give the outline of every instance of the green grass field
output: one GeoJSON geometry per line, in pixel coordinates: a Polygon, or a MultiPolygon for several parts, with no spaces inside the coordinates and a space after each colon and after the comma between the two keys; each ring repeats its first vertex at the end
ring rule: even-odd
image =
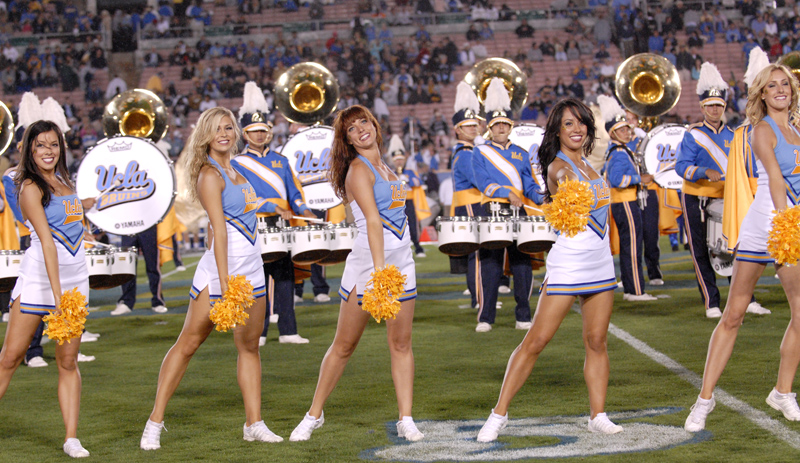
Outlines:
{"type": "MultiPolygon", "coordinates": [[[[312,341],[306,345],[282,345],[277,342],[277,327],[271,327],[268,344],[263,348],[263,414],[269,427],[287,440],[279,444],[247,443],[242,440],[243,409],[235,375],[236,355],[231,333],[213,333],[197,354],[167,411],[161,451],[139,451],[138,440],[153,403],[159,364],[182,327],[193,269],[169,276],[164,283],[170,314],[154,316],[148,309],[150,296],[140,261],[138,310],[128,316],[109,318],[120,289],[92,292],[90,305],[101,307],[91,315],[86,328],[103,335],[98,342],[84,344],[82,351],[98,359],[81,365],[83,392],[79,437],[96,462],[262,461],[299,462],[400,461],[477,461],[528,460],[531,455],[595,462],[646,461],[666,462],[797,461],[800,457],[800,422],[788,422],[763,401],[775,383],[780,341],[789,320],[788,304],[771,267],[758,285],[757,299],[774,314],[746,317],[733,356],[718,386],[743,403],[736,410],[719,403],[707,422],[707,431],[693,437],[681,428],[699,389],[684,378],[701,376],[708,340],[716,322],[705,318],[688,252],[671,253],[664,239],[662,261],[666,286],[647,291],[669,297],[646,303],[623,303],[621,289],[615,297],[614,333],[626,333],[689,370],[663,366],[611,333],[609,337],[611,368],[607,410],[627,431],[602,439],[588,433],[584,425],[589,406],[582,373],[583,355],[580,314],[570,313],[509,410],[512,422],[497,444],[476,444],[474,436],[496,400],[509,355],[526,333],[513,329],[513,297],[504,295],[493,332],[475,333],[475,311],[458,307],[468,303],[463,276],[449,275],[447,258],[431,247],[417,265],[419,294],[414,329],[416,368],[414,416],[427,439],[411,446],[398,441],[393,427],[397,412],[383,324],[370,323],[342,379],[326,406],[326,423],[307,443],[288,443],[288,436],[310,405],[321,360],[334,335],[339,299],[317,305],[308,299],[297,307],[299,331],[312,341]],[[762,428],[748,419],[761,416],[762,428]]],[[[45,344],[46,369],[19,368],[0,406],[0,462],[63,462],[63,427],[56,397],[57,371],[54,361],[54,343],[45,344]]],[[[329,268],[328,279],[335,296],[342,265],[329,268]]],[[[720,279],[724,300],[728,282],[720,279]]],[[[197,261],[198,255],[186,259],[187,266],[197,261]]],[[[544,270],[534,273],[540,283],[544,270]]]]}

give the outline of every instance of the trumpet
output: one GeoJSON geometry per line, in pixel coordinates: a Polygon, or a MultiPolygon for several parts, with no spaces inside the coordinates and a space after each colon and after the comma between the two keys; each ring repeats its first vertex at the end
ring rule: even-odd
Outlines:
{"type": "Polygon", "coordinates": [[[15,126],[12,114],[7,106],[0,100],[0,155],[2,155],[10,146],[14,137],[15,126]]]}

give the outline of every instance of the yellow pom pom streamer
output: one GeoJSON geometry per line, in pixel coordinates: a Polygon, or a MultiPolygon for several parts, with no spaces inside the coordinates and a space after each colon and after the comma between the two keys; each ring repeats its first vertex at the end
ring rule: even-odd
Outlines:
{"type": "Polygon", "coordinates": [[[370,313],[378,324],[384,319],[395,319],[400,309],[401,305],[398,299],[404,292],[404,285],[406,281],[406,276],[402,274],[396,266],[389,265],[381,269],[371,273],[371,277],[367,284],[368,289],[364,292],[362,299],[362,309],[370,313]]]}
{"type": "Polygon", "coordinates": [[[226,332],[230,329],[234,328],[238,325],[245,325],[246,321],[249,317],[245,310],[253,305],[255,299],[253,295],[253,285],[242,275],[228,276],[228,286],[222,298],[213,305],[209,315],[210,320],[216,325],[216,331],[226,332]]]}
{"type": "Polygon", "coordinates": [[[43,321],[47,323],[47,327],[43,334],[56,341],[59,345],[63,345],[64,341],[69,342],[76,337],[80,337],[83,331],[88,314],[86,298],[76,287],[63,293],[60,302],[60,307],[61,313],[52,312],[44,317],[43,321]]]}
{"type": "Polygon", "coordinates": [[[588,184],[577,180],[569,179],[560,183],[557,193],[553,196],[551,202],[542,207],[547,221],[557,230],[568,237],[572,237],[585,230],[595,198],[588,184]]]}
{"type": "Polygon", "coordinates": [[[795,265],[800,257],[800,204],[776,213],[772,221],[772,227],[768,236],[767,250],[779,265],[795,265]]]}

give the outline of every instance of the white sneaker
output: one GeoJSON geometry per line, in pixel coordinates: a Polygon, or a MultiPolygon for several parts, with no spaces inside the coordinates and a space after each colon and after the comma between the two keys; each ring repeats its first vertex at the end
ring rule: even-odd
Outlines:
{"type": "Polygon", "coordinates": [[[325,303],[330,301],[331,299],[329,295],[327,294],[323,293],[319,294],[314,297],[314,301],[318,303],[325,303]]]}
{"type": "Polygon", "coordinates": [[[309,340],[300,336],[298,333],[293,335],[287,335],[279,336],[279,343],[298,344],[305,344],[309,343],[309,340]]]}
{"type": "Polygon", "coordinates": [[[623,300],[633,302],[652,301],[657,300],[657,297],[653,296],[649,294],[645,293],[638,295],[626,293],[623,296],[623,300]]]}
{"type": "Polygon", "coordinates": [[[499,301],[497,301],[496,304],[496,310],[502,309],[503,302],[499,301]]]}
{"type": "Polygon", "coordinates": [[[396,423],[396,426],[398,437],[404,438],[409,441],[414,442],[418,441],[424,438],[424,434],[420,432],[413,420],[411,416],[406,416],[396,423]]]}
{"type": "Polygon", "coordinates": [[[424,252],[417,252],[416,255],[417,258],[423,258],[427,257],[426,253],[424,252]]]}
{"type": "Polygon", "coordinates": [[[77,361],[80,362],[91,362],[96,360],[96,356],[85,355],[79,352],[77,356],[77,361]]]}
{"type": "Polygon", "coordinates": [[[656,278],[658,279],[653,279],[649,281],[649,284],[655,286],[663,286],[664,284],[664,280],[660,278],[656,278]]]}
{"type": "Polygon", "coordinates": [[[186,270],[186,267],[184,265],[180,265],[175,268],[176,273],[177,272],[182,272],[186,270]]]}
{"type": "Polygon", "coordinates": [[[756,314],[760,315],[764,315],[771,314],[771,310],[764,308],[759,302],[755,301],[749,304],[746,310],[746,313],[756,314]]]}
{"type": "Polygon", "coordinates": [[[259,347],[261,347],[265,346],[267,340],[266,336],[260,336],[259,339],[259,347]]]}
{"type": "Polygon", "coordinates": [[[99,336],[98,334],[87,332],[89,331],[84,331],[81,336],[81,343],[94,342],[98,340],[99,336]]]}
{"type": "MultiPolygon", "coordinates": [[[[2,318],[2,322],[4,323],[8,323],[10,317],[10,313],[8,312],[4,313],[3,312],[2,318]]],[[[468,290],[467,291],[468,293],[468,290]]]]}
{"type": "Polygon", "coordinates": [[[63,449],[65,453],[69,456],[73,458],[80,458],[89,457],[90,453],[84,448],[82,446],[80,442],[77,438],[68,438],[63,445],[63,449]]]}
{"type": "Polygon", "coordinates": [[[160,449],[160,437],[162,430],[166,430],[163,422],[157,423],[148,419],[140,441],[140,448],[144,450],[155,450],[160,449]]]}
{"type": "Polygon", "coordinates": [[[766,402],[773,408],[782,412],[786,419],[790,421],[800,421],[800,409],[796,400],[796,393],[791,393],[781,394],[774,387],[766,399],[766,402]]]}
{"type": "Polygon", "coordinates": [[[164,313],[168,312],[168,308],[166,306],[162,305],[157,305],[159,306],[152,307],[151,309],[153,312],[161,314],[164,313]]]}
{"type": "Polygon", "coordinates": [[[118,302],[118,303],[115,309],[110,312],[110,315],[115,316],[126,314],[131,312],[131,308],[126,305],[126,304],[122,302],[118,302]]]}
{"type": "Polygon", "coordinates": [[[33,368],[47,367],[48,363],[40,356],[36,356],[26,361],[27,366],[33,368]]]}
{"type": "Polygon", "coordinates": [[[469,289],[467,289],[462,292],[462,295],[466,296],[470,296],[471,294],[469,289]]]}
{"type": "Polygon", "coordinates": [[[268,429],[263,420],[248,426],[245,424],[243,428],[243,440],[250,442],[257,441],[275,443],[281,442],[285,440],[268,429]]]}
{"type": "Polygon", "coordinates": [[[699,432],[705,428],[706,418],[715,407],[715,401],[712,395],[712,399],[703,399],[699,397],[695,403],[691,408],[691,411],[685,422],[684,429],[690,432],[699,432]]]}
{"type": "Polygon", "coordinates": [[[294,442],[301,441],[305,441],[309,439],[313,431],[321,427],[324,423],[324,412],[322,412],[319,418],[315,418],[306,413],[304,418],[291,433],[289,440],[294,442]]]}
{"type": "Polygon", "coordinates": [[[492,325],[488,323],[484,322],[479,322],[476,327],[475,330],[477,332],[488,332],[492,330],[492,325]]]}
{"type": "Polygon", "coordinates": [[[721,310],[717,307],[714,307],[706,309],[706,317],[710,319],[721,318],[722,314],[721,310]]]}
{"type": "Polygon", "coordinates": [[[301,303],[303,302],[303,298],[300,296],[294,295],[294,299],[293,299],[295,303],[301,303]]]}
{"type": "Polygon", "coordinates": [[[529,330],[532,326],[532,322],[516,321],[515,328],[515,329],[520,330],[529,330]]]}
{"type": "Polygon", "coordinates": [[[510,287],[505,285],[502,285],[498,287],[498,293],[503,294],[507,294],[511,293],[511,291],[510,287]]]}
{"type": "Polygon", "coordinates": [[[615,424],[611,422],[605,413],[598,413],[594,419],[588,419],[588,430],[593,433],[611,434],[615,434],[623,431],[623,427],[615,424]]]}
{"type": "Polygon", "coordinates": [[[506,427],[508,422],[508,415],[502,416],[494,413],[493,409],[487,420],[479,432],[477,438],[477,442],[491,442],[496,440],[500,431],[506,427]]]}

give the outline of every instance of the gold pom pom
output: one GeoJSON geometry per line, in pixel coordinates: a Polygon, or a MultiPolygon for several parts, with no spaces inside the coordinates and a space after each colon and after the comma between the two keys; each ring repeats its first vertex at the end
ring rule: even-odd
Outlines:
{"type": "Polygon", "coordinates": [[[76,287],[63,293],[60,302],[60,314],[53,312],[45,316],[42,320],[47,324],[47,328],[42,332],[51,339],[56,340],[60,346],[65,341],[69,343],[73,338],[80,337],[83,332],[88,312],[86,308],[87,299],[76,287]]]}
{"type": "Polygon", "coordinates": [[[396,266],[389,265],[381,269],[371,273],[371,277],[367,284],[368,289],[364,292],[362,299],[362,309],[370,313],[379,324],[382,319],[395,319],[400,309],[401,305],[398,299],[404,292],[404,285],[406,281],[406,276],[402,274],[396,266]]]}
{"type": "Polygon", "coordinates": [[[588,184],[577,180],[569,179],[560,183],[557,193],[552,197],[552,201],[542,207],[547,221],[556,229],[568,237],[572,237],[585,230],[595,197],[588,184]]]}
{"type": "Polygon", "coordinates": [[[800,204],[776,213],[772,221],[772,227],[768,236],[768,245],[767,249],[770,255],[774,258],[776,263],[780,265],[795,265],[800,257],[800,204]]]}
{"type": "Polygon", "coordinates": [[[216,330],[224,332],[234,328],[238,325],[245,325],[246,321],[249,317],[245,310],[253,305],[255,299],[253,295],[253,285],[242,275],[228,276],[228,286],[223,297],[214,304],[209,314],[209,318],[216,326],[216,330]]]}

